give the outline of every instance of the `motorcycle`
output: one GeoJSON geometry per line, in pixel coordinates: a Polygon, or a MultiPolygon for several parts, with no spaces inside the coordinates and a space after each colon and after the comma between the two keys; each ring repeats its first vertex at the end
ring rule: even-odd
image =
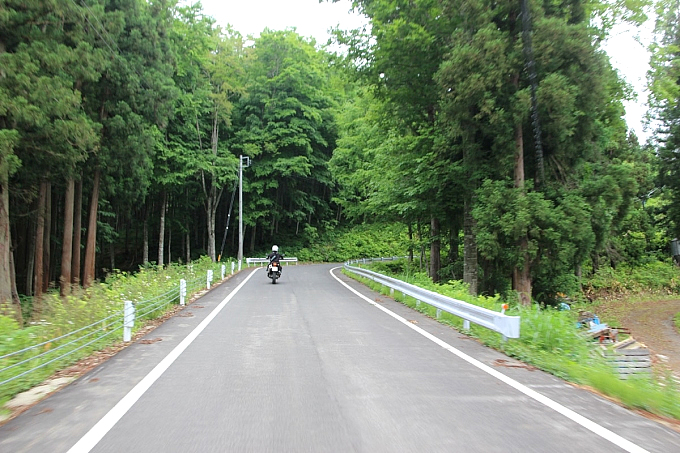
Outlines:
{"type": "Polygon", "coordinates": [[[272,279],[272,284],[276,284],[276,280],[281,277],[281,267],[280,263],[276,258],[270,261],[267,267],[267,276],[272,279]]]}

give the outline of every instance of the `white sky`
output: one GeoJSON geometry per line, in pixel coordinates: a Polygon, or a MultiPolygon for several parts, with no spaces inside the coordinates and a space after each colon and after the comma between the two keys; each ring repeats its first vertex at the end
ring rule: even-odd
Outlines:
{"type": "MultiPolygon", "coordinates": [[[[251,34],[257,36],[265,28],[276,30],[282,30],[288,27],[295,27],[300,35],[315,38],[318,44],[325,44],[329,37],[327,30],[339,24],[341,29],[352,29],[367,23],[366,19],[349,11],[351,7],[351,0],[342,0],[336,3],[325,1],[321,3],[317,0],[201,0],[202,5],[206,14],[215,18],[220,25],[230,24],[245,36],[251,34]]],[[[638,43],[634,38],[640,31],[622,28],[614,32],[604,47],[611,57],[613,65],[634,88],[638,95],[638,100],[626,103],[626,120],[630,129],[634,130],[642,144],[651,134],[643,130],[642,120],[646,110],[647,93],[643,92],[648,64],[648,56],[644,47],[650,42],[652,23],[642,30],[642,35],[645,46],[638,43]]],[[[184,0],[193,4],[194,0],[184,0]]]]}

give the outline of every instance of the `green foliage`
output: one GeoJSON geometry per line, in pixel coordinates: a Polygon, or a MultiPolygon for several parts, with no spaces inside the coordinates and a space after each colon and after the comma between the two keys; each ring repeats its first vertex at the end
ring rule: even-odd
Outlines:
{"type": "Polygon", "coordinates": [[[320,224],[321,220],[327,218],[330,211],[328,194],[332,181],[327,165],[336,141],[334,110],[335,102],[330,81],[332,73],[326,68],[328,56],[314,47],[314,42],[303,38],[293,31],[277,31],[265,30],[255,41],[250,59],[246,63],[246,82],[247,92],[236,106],[234,113],[234,131],[230,145],[236,152],[251,157],[251,166],[244,174],[249,195],[245,200],[244,217],[247,225],[268,230],[270,238],[281,228],[303,230],[313,237],[313,230],[306,227],[320,224]]]}
{"type": "Polygon", "coordinates": [[[647,264],[634,267],[623,265],[616,268],[602,267],[591,277],[587,281],[584,290],[588,293],[593,294],[604,293],[612,295],[623,295],[645,293],[661,294],[666,295],[680,293],[680,270],[670,259],[665,261],[653,261],[647,264]]]}
{"type": "Polygon", "coordinates": [[[312,242],[296,240],[292,237],[290,242],[284,240],[279,242],[287,256],[296,256],[300,261],[321,262],[342,262],[356,258],[364,258],[382,256],[403,256],[407,247],[408,240],[404,226],[389,224],[368,224],[351,228],[336,228],[325,231],[318,239],[312,242]]]}

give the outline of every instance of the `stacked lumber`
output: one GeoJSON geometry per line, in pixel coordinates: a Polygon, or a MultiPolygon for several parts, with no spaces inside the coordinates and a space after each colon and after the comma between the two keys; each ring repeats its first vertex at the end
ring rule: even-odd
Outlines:
{"type": "Polygon", "coordinates": [[[627,379],[632,376],[639,375],[651,375],[651,358],[649,349],[643,344],[631,337],[627,339],[613,344],[612,347],[604,350],[604,354],[608,361],[614,368],[622,379],[627,379]]]}

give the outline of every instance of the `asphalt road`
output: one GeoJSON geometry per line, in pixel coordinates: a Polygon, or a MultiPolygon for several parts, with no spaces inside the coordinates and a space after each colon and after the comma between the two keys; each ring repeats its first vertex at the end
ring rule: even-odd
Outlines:
{"type": "Polygon", "coordinates": [[[39,452],[443,452],[615,452],[619,451],[680,452],[680,434],[582,389],[576,388],[550,375],[531,369],[351,280],[329,265],[285,266],[282,278],[273,286],[261,270],[245,270],[224,282],[148,335],[145,343],[137,342],[70,385],[0,428],[0,453],[39,452]]]}

